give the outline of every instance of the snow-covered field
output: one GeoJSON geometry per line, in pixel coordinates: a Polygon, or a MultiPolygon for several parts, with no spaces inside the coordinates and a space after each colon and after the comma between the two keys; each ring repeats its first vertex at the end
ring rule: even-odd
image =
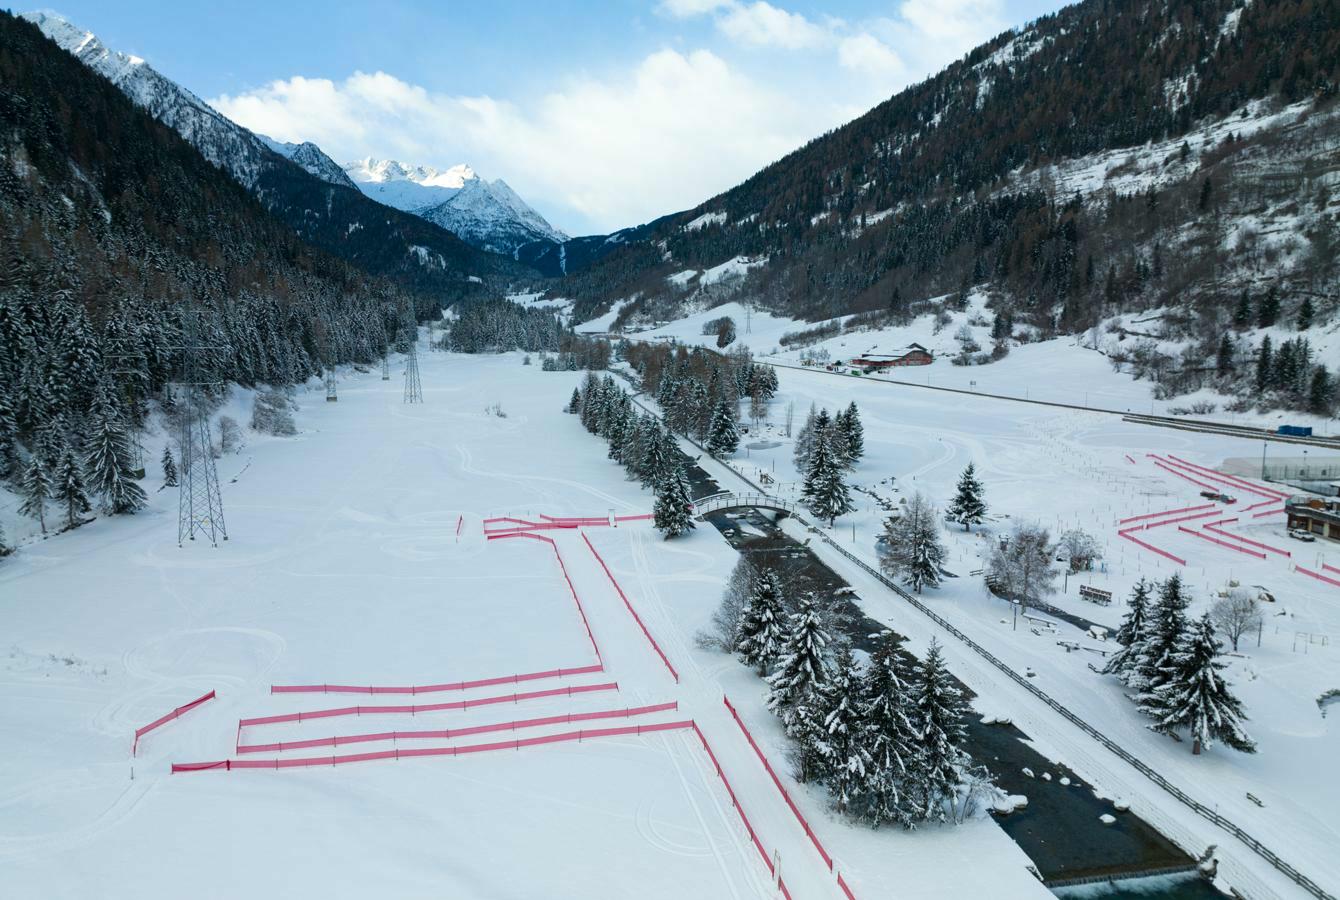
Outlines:
{"type": "MultiPolygon", "coordinates": [[[[299,437],[259,438],[219,460],[230,541],[176,547],[175,492],[148,481],[152,506],[139,515],[98,521],[47,541],[27,539],[0,572],[0,895],[46,898],[299,896],[344,897],[774,897],[776,890],[709,759],[691,731],[618,736],[463,756],[379,761],[299,769],[168,773],[171,762],[314,756],[511,740],[509,732],[237,755],[234,744],[305,740],[370,732],[457,728],[676,701],[678,710],[582,724],[584,728],[696,720],[794,897],[839,897],[838,888],[720,702],[727,692],[776,764],[783,768],[780,731],[762,707],[762,684],[734,661],[692,647],[692,634],[706,622],[737,555],[710,527],[667,544],[643,522],[587,531],[681,676],[672,680],[576,532],[555,532],[558,547],[604,657],[604,672],[427,695],[271,694],[272,684],[417,685],[590,665],[596,658],[551,550],[539,541],[484,539],[483,517],[647,512],[651,499],[605,458],[604,446],[559,411],[579,377],[521,365],[521,354],[485,358],[423,353],[424,405],[404,406],[399,376],[344,373],[335,404],[320,389],[299,393],[299,437]],[[611,690],[412,715],[370,714],[238,729],[238,719],[353,705],[430,703],[608,682],[611,690]],[[212,689],[218,697],[144,737],[132,759],[133,729],[212,689]]],[[[828,811],[823,796],[796,787],[797,798],[858,897],[973,895],[1046,897],[1015,845],[988,819],[912,833],[851,827],[828,811]]],[[[574,727],[555,723],[516,732],[516,737],[558,734],[574,727]]],[[[146,448],[155,460],[162,436],[146,448]]]]}
{"type": "MultiPolygon", "coordinates": [[[[791,369],[779,369],[781,392],[771,408],[771,426],[747,436],[743,442],[780,443],[775,449],[742,449],[732,464],[756,480],[761,470],[776,478],[781,496],[798,497],[798,476],[780,426],[792,402],[798,427],[812,403],[834,409],[855,401],[863,414],[866,454],[852,480],[894,501],[920,490],[943,509],[963,468],[972,461],[985,485],[995,522],[970,534],[946,528],[950,570],[957,576],[925,596],[935,609],[1018,671],[1035,671],[1036,684],[1210,806],[1214,806],[1332,890],[1340,886],[1340,867],[1333,850],[1340,842],[1340,790],[1334,760],[1340,758],[1340,729],[1318,709],[1318,695],[1340,686],[1340,590],[1291,571],[1292,563],[1316,569],[1321,560],[1340,567],[1340,550],[1323,542],[1302,545],[1285,537],[1281,514],[1225,527],[1293,553],[1292,560],[1272,554],[1263,561],[1224,549],[1168,526],[1137,535],[1188,560],[1184,569],[1117,537],[1117,519],[1200,503],[1199,487],[1157,469],[1145,453],[1170,453],[1206,466],[1260,452],[1256,442],[1128,424],[1111,415],[1050,409],[791,369]],[[1095,675],[1087,666],[1103,662],[1095,651],[1066,652],[1059,640],[1102,646],[1071,625],[1012,627],[1009,608],[986,592],[980,578],[990,534],[1007,531],[1014,520],[1036,520],[1056,531],[1079,526],[1100,537],[1106,556],[1102,570],[1069,579],[1066,593],[1050,598],[1056,605],[1105,625],[1118,625],[1131,587],[1138,578],[1162,579],[1179,570],[1196,597],[1192,612],[1199,615],[1231,580],[1267,587],[1278,601],[1269,608],[1260,648],[1253,633],[1227,670],[1247,708],[1259,752],[1251,757],[1220,749],[1192,758],[1189,747],[1150,733],[1115,681],[1095,675]],[[1079,599],[1079,582],[1113,591],[1119,600],[1106,609],[1079,599]],[[1264,801],[1261,808],[1246,799],[1249,792],[1264,801]]],[[[938,633],[951,650],[951,667],[990,703],[998,703],[1042,745],[1091,777],[1113,796],[1146,797],[1141,813],[1180,838],[1187,827],[1206,844],[1216,842],[1214,828],[1196,830],[1176,802],[1078,736],[1039,717],[1030,728],[1022,714],[1029,706],[982,661],[834,553],[817,544],[820,554],[862,591],[868,613],[920,641],[938,633]]],[[[840,519],[832,535],[871,564],[882,514],[869,495],[857,493],[858,512],[840,519]]],[[[1223,513],[1232,516],[1259,498],[1233,490],[1243,500],[1223,513]]],[[[719,468],[721,483],[744,487],[719,468]]],[[[1072,371],[1073,384],[1083,384],[1084,372],[1072,371]]],[[[1256,866],[1246,852],[1233,854],[1256,866]]]]}

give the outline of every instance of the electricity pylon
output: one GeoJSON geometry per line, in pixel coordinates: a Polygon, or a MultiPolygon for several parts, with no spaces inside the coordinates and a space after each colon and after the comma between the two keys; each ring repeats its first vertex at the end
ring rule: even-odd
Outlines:
{"type": "Polygon", "coordinates": [[[180,462],[179,471],[179,512],[178,545],[195,540],[198,533],[216,547],[219,539],[228,540],[217,473],[213,456],[209,420],[203,397],[203,388],[222,386],[221,382],[202,361],[201,356],[212,351],[226,351],[226,346],[204,343],[199,335],[196,314],[192,309],[185,317],[185,339],[181,347],[183,372],[180,384],[184,394],[179,439],[180,462]]]}
{"type": "Polygon", "coordinates": [[[422,391],[417,356],[417,334],[411,333],[406,361],[404,389],[404,404],[423,403],[422,391]]]}

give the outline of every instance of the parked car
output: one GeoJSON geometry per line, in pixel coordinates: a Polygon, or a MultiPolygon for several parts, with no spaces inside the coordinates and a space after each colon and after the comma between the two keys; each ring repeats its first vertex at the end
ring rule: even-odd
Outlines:
{"type": "Polygon", "coordinates": [[[1226,494],[1214,491],[1203,491],[1199,494],[1205,498],[1210,500],[1227,504],[1231,504],[1236,503],[1236,498],[1226,494]]]}
{"type": "Polygon", "coordinates": [[[1289,537],[1303,542],[1315,542],[1315,535],[1304,529],[1291,529],[1287,532],[1289,537]]]}

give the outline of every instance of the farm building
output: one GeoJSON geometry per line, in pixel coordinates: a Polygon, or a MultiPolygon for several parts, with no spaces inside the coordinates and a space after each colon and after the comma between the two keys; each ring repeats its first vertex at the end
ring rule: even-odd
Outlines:
{"type": "Polygon", "coordinates": [[[852,359],[850,365],[870,372],[895,367],[928,365],[933,362],[933,355],[921,345],[913,343],[902,349],[889,354],[868,352],[852,359]]]}
{"type": "Polygon", "coordinates": [[[1298,496],[1286,501],[1286,510],[1289,528],[1306,531],[1336,541],[1340,541],[1340,501],[1315,497],[1298,496]]]}

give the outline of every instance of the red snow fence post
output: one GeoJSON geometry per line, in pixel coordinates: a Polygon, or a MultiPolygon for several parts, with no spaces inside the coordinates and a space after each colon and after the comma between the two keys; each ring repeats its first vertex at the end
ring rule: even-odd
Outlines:
{"type": "Polygon", "coordinates": [[[1228,549],[1263,560],[1266,559],[1266,555],[1262,553],[1218,539],[1210,535],[1187,528],[1183,526],[1178,526],[1179,531],[1186,533],[1228,549]]]}
{"type": "Polygon", "coordinates": [[[133,757],[137,752],[138,742],[141,737],[165,724],[178,718],[183,714],[216,697],[216,692],[212,690],[206,694],[184,705],[178,707],[156,720],[138,729],[134,733],[132,752],[133,757]]]}
{"type": "Polygon", "coordinates": [[[1314,579],[1333,586],[1340,587],[1340,580],[1335,579],[1314,571],[1298,566],[1294,566],[1296,571],[1314,579]]]}
{"type": "Polygon", "coordinates": [[[455,756],[502,750],[518,750],[527,747],[553,743],[580,741],[596,738],[626,735],[639,735],[694,727],[691,720],[586,730],[482,744],[424,748],[387,750],[353,754],[298,758],[279,758],[260,760],[233,759],[196,763],[173,763],[171,769],[172,774],[222,769],[228,771],[239,769],[277,769],[334,766],[351,763],[379,760],[439,756],[455,756]]]}
{"type": "Polygon", "coordinates": [[[291,685],[271,685],[271,693],[354,693],[374,695],[381,694],[417,694],[468,690],[475,688],[594,673],[603,671],[603,665],[590,665],[581,667],[556,669],[541,672],[525,673],[449,683],[408,686],[358,686],[335,684],[291,685]]]}
{"type": "Polygon", "coordinates": [[[1134,537],[1127,531],[1118,531],[1119,536],[1146,549],[1181,565],[1185,566],[1187,561],[1144,541],[1134,537]]]}
{"type": "Polygon", "coordinates": [[[582,538],[601,567],[612,585],[648,641],[676,682],[679,683],[679,675],[660,646],[652,635],[617,581],[606,563],[585,534],[583,533],[582,538]]]}
{"type": "Polygon", "coordinates": [[[802,827],[805,833],[831,871],[835,867],[832,859],[802,813],[796,805],[787,790],[734,707],[727,697],[723,696],[723,703],[729,711],[789,808],[802,827]]]}

